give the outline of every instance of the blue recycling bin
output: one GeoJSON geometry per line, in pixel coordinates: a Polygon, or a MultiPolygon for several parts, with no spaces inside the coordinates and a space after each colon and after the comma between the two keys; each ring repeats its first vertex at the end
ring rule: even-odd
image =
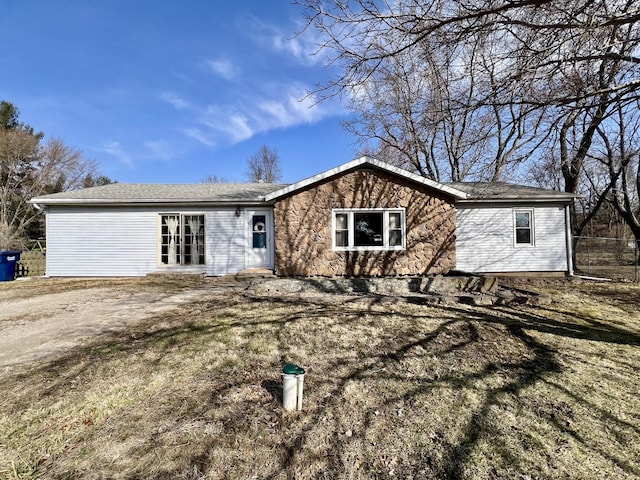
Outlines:
{"type": "Polygon", "coordinates": [[[0,252],[0,281],[12,281],[15,279],[16,269],[17,262],[19,261],[21,252],[17,250],[7,250],[0,252]]]}

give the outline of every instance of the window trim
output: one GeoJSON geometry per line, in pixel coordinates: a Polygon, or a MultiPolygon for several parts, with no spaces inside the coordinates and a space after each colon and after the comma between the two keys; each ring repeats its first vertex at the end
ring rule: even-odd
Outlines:
{"type": "Polygon", "coordinates": [[[513,241],[514,247],[519,248],[535,247],[535,229],[534,227],[535,223],[534,208],[514,208],[513,211],[513,241]],[[517,227],[517,213],[527,213],[529,217],[529,227],[517,227]],[[517,233],[518,230],[524,230],[528,229],[530,233],[530,241],[526,243],[522,242],[518,242],[517,233]]]}
{"type": "Polygon", "coordinates": [[[160,212],[157,216],[157,265],[161,268],[179,268],[184,269],[205,267],[207,263],[206,242],[207,233],[206,228],[207,221],[205,212],[197,211],[192,212],[188,211],[174,211],[172,212],[160,212]],[[191,264],[184,263],[185,231],[186,217],[201,216],[203,222],[202,245],[204,257],[203,263],[191,264]],[[175,264],[167,263],[163,263],[162,258],[163,236],[162,232],[163,224],[163,217],[173,216],[179,218],[179,234],[180,262],[175,264]]]}
{"type": "Polygon", "coordinates": [[[332,247],[333,251],[397,251],[406,250],[406,208],[336,208],[332,209],[331,220],[331,229],[332,247]],[[382,226],[383,230],[383,245],[377,246],[355,246],[355,223],[354,218],[356,213],[365,213],[367,212],[381,212],[383,216],[382,226]],[[389,213],[400,213],[400,218],[401,244],[394,246],[389,245],[390,236],[389,213]],[[336,229],[337,225],[336,216],[342,214],[347,214],[347,230],[340,229],[340,231],[347,231],[348,241],[348,246],[340,246],[336,245],[336,229]]]}

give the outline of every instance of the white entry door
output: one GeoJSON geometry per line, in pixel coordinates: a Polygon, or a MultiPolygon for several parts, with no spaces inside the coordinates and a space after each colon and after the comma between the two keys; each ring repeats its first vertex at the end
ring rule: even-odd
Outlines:
{"type": "Polygon", "coordinates": [[[273,220],[271,210],[251,210],[247,212],[247,257],[246,262],[247,268],[273,268],[273,220]]]}

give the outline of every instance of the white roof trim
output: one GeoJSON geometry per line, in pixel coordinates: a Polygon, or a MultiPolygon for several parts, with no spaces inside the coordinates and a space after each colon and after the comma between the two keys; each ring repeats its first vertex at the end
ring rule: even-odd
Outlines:
{"type": "Polygon", "coordinates": [[[265,200],[268,202],[331,177],[360,166],[368,164],[378,168],[432,188],[449,194],[459,199],[465,199],[469,196],[466,193],[459,190],[421,176],[412,173],[408,171],[369,157],[364,156],[334,168],[305,179],[280,189],[265,196],[265,200]]]}
{"type": "Polygon", "coordinates": [[[66,199],[62,198],[54,199],[48,199],[40,197],[36,197],[28,201],[34,205],[74,205],[109,206],[124,205],[128,206],[135,205],[141,206],[158,205],[180,205],[211,206],[225,206],[229,207],[242,206],[260,206],[264,204],[264,196],[254,200],[219,200],[197,199],[146,199],[142,198],[138,199],[66,199]]]}
{"type": "Polygon", "coordinates": [[[457,204],[462,205],[487,204],[496,203],[505,204],[509,203],[514,204],[520,204],[527,203],[525,204],[544,203],[559,203],[564,204],[571,203],[575,198],[563,197],[543,196],[531,197],[520,197],[498,198],[493,197],[491,198],[471,198],[457,202],[457,204]]]}

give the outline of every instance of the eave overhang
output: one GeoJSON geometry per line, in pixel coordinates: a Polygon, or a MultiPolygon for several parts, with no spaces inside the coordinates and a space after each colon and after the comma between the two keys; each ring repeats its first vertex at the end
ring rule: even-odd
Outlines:
{"type": "Polygon", "coordinates": [[[159,206],[224,207],[231,208],[241,206],[259,206],[272,205],[273,202],[269,203],[263,199],[247,200],[231,200],[181,199],[173,199],[169,200],[165,199],[52,199],[34,198],[30,200],[31,204],[42,206],[99,206],[103,207],[114,206],[159,206]]]}

